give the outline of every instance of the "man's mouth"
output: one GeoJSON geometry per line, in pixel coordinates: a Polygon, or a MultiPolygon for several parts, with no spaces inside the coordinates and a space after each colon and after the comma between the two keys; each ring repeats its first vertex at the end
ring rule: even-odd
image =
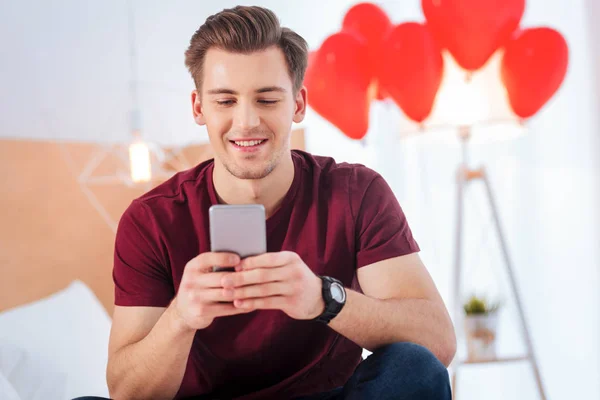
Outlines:
{"type": "Polygon", "coordinates": [[[266,142],[268,140],[266,139],[254,139],[250,140],[230,140],[231,143],[238,147],[243,148],[248,148],[257,147],[266,142]]]}

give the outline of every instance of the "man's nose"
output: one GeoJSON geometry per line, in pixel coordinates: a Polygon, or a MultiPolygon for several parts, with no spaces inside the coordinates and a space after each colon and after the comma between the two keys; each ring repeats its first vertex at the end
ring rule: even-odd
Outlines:
{"type": "Polygon", "coordinates": [[[239,130],[245,131],[250,130],[259,126],[260,124],[260,116],[255,107],[251,102],[243,102],[238,105],[235,115],[235,124],[239,130]]]}

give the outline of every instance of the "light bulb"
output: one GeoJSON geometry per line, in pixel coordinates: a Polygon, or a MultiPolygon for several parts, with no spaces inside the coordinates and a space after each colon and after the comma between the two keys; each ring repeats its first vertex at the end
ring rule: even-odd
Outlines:
{"type": "Polygon", "coordinates": [[[471,126],[476,123],[489,119],[491,115],[491,106],[489,96],[489,87],[488,76],[483,72],[479,71],[473,74],[470,74],[458,65],[448,53],[444,53],[444,75],[436,99],[434,111],[433,113],[437,122],[444,124],[456,126],[471,126]]]}
{"type": "Polygon", "coordinates": [[[151,180],[151,165],[149,148],[146,143],[141,140],[136,140],[129,145],[130,170],[132,182],[147,182],[151,180]]]}
{"type": "Polygon", "coordinates": [[[439,99],[440,113],[446,121],[452,124],[462,126],[470,126],[477,122],[484,120],[489,117],[489,104],[484,91],[473,82],[458,78],[453,80],[447,80],[445,85],[440,88],[439,99]]]}

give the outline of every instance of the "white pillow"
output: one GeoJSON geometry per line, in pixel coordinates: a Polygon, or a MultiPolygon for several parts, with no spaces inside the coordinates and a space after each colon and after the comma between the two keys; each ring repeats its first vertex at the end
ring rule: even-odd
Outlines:
{"type": "Polygon", "coordinates": [[[9,343],[0,343],[0,381],[4,379],[4,382],[0,382],[0,398],[5,399],[34,400],[61,399],[65,398],[66,378],[66,374],[40,360],[35,354],[32,354],[21,348],[9,343]]]}
{"type": "Polygon", "coordinates": [[[8,380],[3,376],[2,372],[0,372],[0,398],[4,400],[22,400],[14,388],[8,380]]]}
{"type": "MultiPolygon", "coordinates": [[[[66,380],[63,398],[72,398],[80,396],[99,396],[108,397],[105,375],[108,353],[108,343],[111,321],[106,311],[90,289],[82,281],[74,281],[66,288],[44,299],[0,313],[0,343],[25,350],[27,354],[35,355],[35,365],[44,366],[66,376],[66,380]]],[[[23,373],[30,374],[28,381],[30,386],[36,384],[33,368],[23,373]]],[[[30,400],[21,394],[22,400],[30,400]]],[[[52,395],[46,398],[57,398],[52,395]]]]}

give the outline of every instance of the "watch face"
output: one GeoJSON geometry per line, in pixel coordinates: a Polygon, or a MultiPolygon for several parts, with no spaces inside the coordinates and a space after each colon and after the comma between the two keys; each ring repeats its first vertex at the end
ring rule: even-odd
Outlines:
{"type": "Polygon", "coordinates": [[[340,303],[344,302],[345,298],[345,293],[342,287],[336,282],[335,282],[331,285],[330,289],[333,299],[340,303]]]}

